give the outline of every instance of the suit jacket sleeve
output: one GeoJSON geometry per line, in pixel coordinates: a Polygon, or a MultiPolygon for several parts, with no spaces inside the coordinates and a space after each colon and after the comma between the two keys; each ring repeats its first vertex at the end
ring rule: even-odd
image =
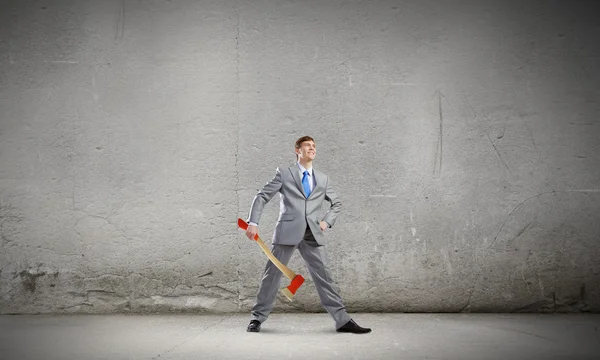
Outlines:
{"type": "Polygon", "coordinates": [[[276,193],[279,192],[282,186],[282,176],[280,168],[276,168],[276,173],[273,179],[268,182],[257,194],[254,198],[250,209],[248,223],[252,222],[258,224],[265,204],[269,202],[276,193]]]}
{"type": "Polygon", "coordinates": [[[341,210],[342,205],[340,200],[338,196],[334,191],[331,186],[331,182],[328,177],[326,188],[325,199],[331,203],[331,205],[323,219],[331,228],[333,226],[341,210]]]}

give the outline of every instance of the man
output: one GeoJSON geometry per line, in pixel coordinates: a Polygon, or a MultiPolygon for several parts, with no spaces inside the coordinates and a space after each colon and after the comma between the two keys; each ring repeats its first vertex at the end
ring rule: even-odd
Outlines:
{"type": "MultiPolygon", "coordinates": [[[[289,167],[278,167],[275,175],[254,198],[251,207],[246,234],[251,240],[258,232],[258,223],[264,207],[276,193],[280,192],[280,212],[272,240],[272,254],[287,266],[293,252],[297,248],[305,261],[315,285],[322,304],[333,318],[338,332],[367,333],[372,329],[361,327],[350,318],[340,296],[334,287],[331,275],[326,263],[326,254],[323,246],[325,241],[324,230],[334,225],[336,219],[341,210],[341,202],[332,188],[328,176],[311,166],[316,154],[316,146],[314,140],[307,135],[298,139],[295,144],[297,163],[289,167]],[[324,200],[330,201],[331,206],[323,218],[318,218],[324,200]]],[[[282,274],[270,260],[266,266],[255,303],[251,312],[251,321],[247,328],[247,332],[259,332],[261,325],[268,317],[272,309],[282,274]]]]}

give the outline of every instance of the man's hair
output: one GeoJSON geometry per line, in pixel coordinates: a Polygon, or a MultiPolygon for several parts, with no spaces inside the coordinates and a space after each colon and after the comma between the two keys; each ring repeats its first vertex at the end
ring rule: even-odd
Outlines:
{"type": "MultiPolygon", "coordinates": [[[[311,141],[315,142],[313,138],[309,136],[301,136],[295,143],[295,148],[298,149],[300,148],[303,142],[307,141],[311,141]]],[[[296,153],[296,159],[298,159],[298,155],[296,153]]]]}
{"type": "Polygon", "coordinates": [[[304,137],[300,137],[295,143],[295,148],[300,148],[302,143],[306,141],[311,141],[315,142],[313,138],[309,136],[302,136],[304,137]]]}

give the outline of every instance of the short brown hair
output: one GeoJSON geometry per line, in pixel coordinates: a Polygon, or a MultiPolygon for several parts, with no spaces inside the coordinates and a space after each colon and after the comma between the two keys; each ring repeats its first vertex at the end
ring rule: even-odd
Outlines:
{"type": "Polygon", "coordinates": [[[311,141],[315,142],[313,138],[309,136],[301,136],[295,143],[295,147],[296,149],[300,148],[302,143],[306,141],[311,141]]]}
{"type": "MultiPolygon", "coordinates": [[[[296,140],[295,144],[295,148],[298,149],[300,148],[303,142],[307,141],[311,141],[315,142],[313,138],[309,136],[303,136],[296,140]]],[[[298,155],[296,153],[296,159],[298,159],[298,155]]]]}

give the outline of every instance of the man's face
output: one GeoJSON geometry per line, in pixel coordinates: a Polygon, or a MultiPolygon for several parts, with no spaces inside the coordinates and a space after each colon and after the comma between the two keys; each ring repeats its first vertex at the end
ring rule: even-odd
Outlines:
{"type": "Polygon", "coordinates": [[[298,155],[299,160],[302,159],[308,160],[312,161],[315,157],[316,153],[316,146],[314,142],[312,141],[303,141],[299,149],[297,147],[296,152],[298,155]]]}

